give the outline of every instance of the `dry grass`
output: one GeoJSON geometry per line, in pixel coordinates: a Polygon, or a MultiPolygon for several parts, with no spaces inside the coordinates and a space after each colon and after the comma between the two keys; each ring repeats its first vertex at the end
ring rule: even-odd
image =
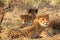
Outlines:
{"type": "MultiPolygon", "coordinates": [[[[30,8],[29,7],[28,4],[30,4],[31,6],[33,8],[32,6],[34,6],[35,5],[37,8],[39,5],[38,12],[37,12],[38,14],[36,16],[39,16],[40,14],[45,13],[49,14],[50,20],[53,20],[53,19],[59,19],[60,18],[60,6],[56,6],[56,7],[54,7],[50,5],[50,6],[48,5],[47,6],[44,4],[44,5],[42,5],[42,7],[41,6],[39,6],[40,5],[40,2],[41,0],[39,0],[38,2],[36,2],[34,0],[31,1],[31,0],[24,0],[22,1],[21,0],[18,2],[18,0],[14,0],[13,3],[10,3],[11,0],[8,1],[8,0],[7,1],[5,0],[5,2],[3,0],[0,1],[0,4],[1,6],[0,6],[0,21],[3,18],[2,22],[1,22],[1,25],[0,25],[0,40],[47,40],[48,39],[48,40],[60,40],[60,33],[58,33],[55,36],[51,37],[50,36],[47,36],[42,38],[35,38],[35,39],[31,39],[31,38],[26,37],[26,38],[24,37],[22,39],[19,37],[14,39],[11,39],[7,36],[9,31],[12,29],[14,29],[17,28],[18,30],[20,30],[19,26],[20,26],[21,23],[20,16],[21,14],[27,14],[28,12],[27,12],[27,9],[24,8],[27,8],[28,5],[28,9],[30,8]],[[5,10],[6,12],[2,13],[3,14],[5,13],[4,18],[2,16],[1,14],[2,11],[5,10]],[[12,9],[11,6],[9,6],[9,4],[13,6],[13,10],[12,11],[10,9],[12,9]],[[21,10],[21,8],[26,10],[21,10]],[[30,1],[30,3],[28,3],[30,1]],[[20,6],[22,7],[20,8],[20,6]],[[7,10],[9,10],[8,12],[7,10]],[[34,3],[36,3],[34,4],[34,3]],[[37,5],[37,4],[39,4],[37,5]],[[5,6],[5,5],[7,5],[5,6]],[[3,27],[1,28],[1,27],[3,27]],[[2,28],[4,28],[2,29],[2,28]],[[33,1],[33,2],[32,1],[33,1]],[[1,3],[2,2],[2,3],[1,3]],[[31,3],[32,2],[32,3],[31,3]],[[17,3],[17,4],[16,4],[17,3]],[[22,3],[23,3],[23,4],[22,3]],[[28,4],[27,4],[28,3],[28,4]],[[22,4],[22,5],[21,5],[22,4]],[[36,4],[36,5],[35,4],[36,4]],[[26,5],[27,5],[27,6],[26,5]],[[9,6],[9,7],[8,6],[9,6]],[[48,6],[49,6],[49,7],[48,6]],[[3,8],[4,8],[4,9],[3,8]],[[20,9],[19,8],[20,8],[20,9]],[[3,10],[2,10],[3,9],[3,10]]],[[[52,2],[51,3],[52,5],[56,5],[56,2],[58,4],[60,2],[60,0],[51,0],[52,2]]],[[[56,24],[57,26],[54,25],[53,23],[54,26],[53,29],[54,29],[54,27],[58,29],[59,28],[60,29],[60,27],[59,26],[60,24],[58,25],[56,24]],[[58,26],[58,27],[57,26],[58,26]]],[[[47,30],[50,30],[48,32],[50,32],[51,33],[51,29],[47,29],[47,30]]],[[[16,34],[18,35],[19,34],[20,35],[17,30],[17,32],[16,34]],[[17,33],[18,33],[18,34],[17,33]]],[[[58,32],[58,31],[54,30],[54,32],[58,32]]],[[[11,33],[14,35],[14,33],[15,31],[11,33]]],[[[49,1],[49,0],[46,0],[49,1]]],[[[44,2],[42,1],[42,2],[44,2]]],[[[46,2],[46,1],[45,1],[46,2]]],[[[60,20],[59,21],[60,21],[60,20]]],[[[60,31],[60,30],[59,30],[60,31]]]]}

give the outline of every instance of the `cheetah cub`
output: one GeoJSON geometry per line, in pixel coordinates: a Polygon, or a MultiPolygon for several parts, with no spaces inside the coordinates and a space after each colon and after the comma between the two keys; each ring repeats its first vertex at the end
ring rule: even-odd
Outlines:
{"type": "MultiPolygon", "coordinates": [[[[9,32],[9,36],[15,38],[16,38],[16,36],[24,37],[28,37],[33,39],[34,38],[38,38],[44,36],[44,37],[47,36],[47,32],[45,31],[45,27],[48,27],[49,22],[49,18],[48,14],[43,14],[39,16],[40,17],[35,18],[33,24],[31,26],[23,28],[23,29],[15,31],[16,30],[12,30],[9,32]],[[43,36],[40,36],[41,35],[43,36]]],[[[25,20],[25,19],[24,18],[24,20],[25,20]]]]}

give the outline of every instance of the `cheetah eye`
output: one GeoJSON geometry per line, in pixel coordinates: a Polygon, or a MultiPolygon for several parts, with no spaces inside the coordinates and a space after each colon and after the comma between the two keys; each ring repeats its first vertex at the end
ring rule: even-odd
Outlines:
{"type": "Polygon", "coordinates": [[[28,17],[27,19],[29,19],[28,17]]]}
{"type": "Polygon", "coordinates": [[[26,22],[25,20],[24,22],[26,22]]]}

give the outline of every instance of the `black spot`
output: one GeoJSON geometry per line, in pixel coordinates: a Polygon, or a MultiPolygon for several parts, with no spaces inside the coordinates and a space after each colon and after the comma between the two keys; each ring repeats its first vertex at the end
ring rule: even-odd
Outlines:
{"type": "Polygon", "coordinates": [[[7,12],[10,11],[12,12],[14,8],[13,5],[8,5],[8,7],[6,7],[6,10],[7,12]]]}
{"type": "Polygon", "coordinates": [[[0,7],[4,7],[4,4],[1,0],[0,3],[0,7]]]}
{"type": "Polygon", "coordinates": [[[3,29],[0,25],[0,34],[3,29]]]}
{"type": "Polygon", "coordinates": [[[14,39],[18,38],[20,36],[18,35],[12,35],[11,38],[14,39]]]}

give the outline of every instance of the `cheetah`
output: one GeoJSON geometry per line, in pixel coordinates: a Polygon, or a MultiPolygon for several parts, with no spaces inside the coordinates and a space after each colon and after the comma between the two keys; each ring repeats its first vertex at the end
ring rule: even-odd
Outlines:
{"type": "Polygon", "coordinates": [[[28,13],[27,15],[20,15],[21,22],[22,26],[21,24],[20,28],[24,28],[24,27],[32,25],[33,21],[36,17],[36,15],[38,11],[38,9],[30,9],[29,8],[28,13]]]}
{"type": "Polygon", "coordinates": [[[20,30],[15,31],[15,30],[10,31],[8,34],[9,34],[11,37],[16,38],[16,36],[20,36],[20,37],[28,37],[33,39],[33,38],[39,38],[39,37],[41,38],[42,36],[46,36],[47,33],[46,34],[45,27],[47,27],[48,26],[49,20],[48,19],[49,19],[49,16],[47,14],[43,14],[38,17],[34,20],[33,24],[30,26],[29,27],[26,27],[20,30]],[[42,36],[39,35],[42,34],[42,36]],[[42,34],[43,33],[43,34],[42,34]],[[45,35],[44,35],[45,34],[45,35]]]}
{"type": "Polygon", "coordinates": [[[48,27],[50,19],[49,21],[49,14],[40,14],[42,15],[38,16],[36,20],[34,21],[36,21],[43,27],[48,27]]]}

